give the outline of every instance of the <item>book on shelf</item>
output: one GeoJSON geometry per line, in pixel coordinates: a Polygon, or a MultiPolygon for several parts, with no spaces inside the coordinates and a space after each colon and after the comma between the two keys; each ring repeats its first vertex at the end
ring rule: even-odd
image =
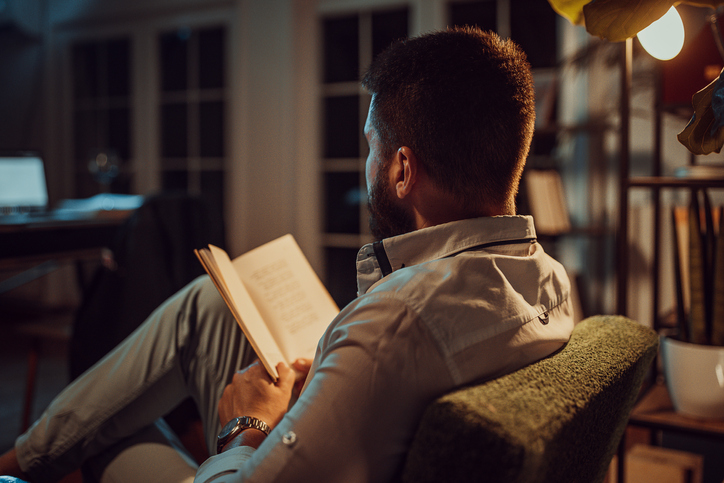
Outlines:
{"type": "Polygon", "coordinates": [[[712,207],[707,195],[703,194],[702,198],[693,195],[689,207],[673,207],[672,212],[674,252],[674,270],[676,289],[677,315],[680,325],[682,339],[694,343],[724,345],[724,237],[720,229],[721,207],[712,207]]]}
{"type": "Polygon", "coordinates": [[[338,313],[339,309],[291,235],[285,235],[248,252],[232,260],[224,250],[212,245],[194,252],[207,272],[262,363],[274,381],[278,379],[277,364],[282,361],[289,366],[298,358],[313,358],[318,342],[329,324],[338,313]]]}
{"type": "Polygon", "coordinates": [[[571,228],[569,213],[566,204],[562,181],[560,175],[556,170],[548,169],[534,169],[526,171],[524,178],[526,193],[531,213],[534,219],[537,233],[541,235],[558,235],[569,232],[571,228]]]}

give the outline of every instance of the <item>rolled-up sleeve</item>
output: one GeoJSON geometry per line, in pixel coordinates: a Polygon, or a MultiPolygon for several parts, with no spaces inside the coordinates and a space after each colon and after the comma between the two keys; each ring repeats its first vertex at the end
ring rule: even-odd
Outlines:
{"type": "Polygon", "coordinates": [[[236,481],[235,477],[239,470],[252,455],[255,450],[250,447],[234,447],[223,453],[213,456],[205,461],[198,470],[193,483],[222,483],[236,481]]]}

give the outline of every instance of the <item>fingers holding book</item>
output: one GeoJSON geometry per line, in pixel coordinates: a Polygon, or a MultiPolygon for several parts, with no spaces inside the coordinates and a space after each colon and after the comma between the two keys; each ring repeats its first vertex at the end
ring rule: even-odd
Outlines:
{"type": "Polygon", "coordinates": [[[275,383],[261,364],[257,361],[244,369],[236,373],[231,382],[224,390],[218,406],[220,422],[222,426],[235,417],[248,416],[260,419],[273,428],[282,418],[287,410],[295,381],[295,372],[284,363],[279,363],[276,367],[280,377],[275,383]]]}

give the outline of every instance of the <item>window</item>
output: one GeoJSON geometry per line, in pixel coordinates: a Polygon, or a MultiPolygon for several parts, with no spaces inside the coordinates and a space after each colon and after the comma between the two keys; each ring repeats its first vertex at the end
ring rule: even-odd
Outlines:
{"type": "Polygon", "coordinates": [[[370,100],[369,96],[360,89],[359,78],[373,58],[395,40],[408,36],[408,8],[388,10],[327,17],[322,20],[323,52],[323,87],[322,92],[323,138],[322,142],[324,187],[324,252],[326,285],[339,306],[344,306],[356,296],[355,259],[359,246],[370,241],[366,203],[366,183],[364,177],[364,166],[367,154],[367,146],[362,133],[370,100]]]}
{"type": "Polygon", "coordinates": [[[131,60],[132,50],[129,36],[108,39],[76,42],[71,48],[71,62],[73,94],[73,120],[74,128],[73,155],[75,171],[76,196],[85,197],[104,191],[129,193],[131,175],[127,166],[132,156],[131,129],[132,116],[131,107],[131,60]]]}
{"type": "Polygon", "coordinates": [[[556,13],[547,2],[542,2],[535,0],[509,0],[505,1],[487,0],[476,0],[470,1],[459,0],[448,2],[448,25],[473,25],[485,30],[493,30],[505,37],[509,37],[521,46],[526,53],[533,69],[556,67],[557,50],[556,13]]]}
{"type": "Polygon", "coordinates": [[[103,191],[122,193],[181,192],[201,196],[220,225],[223,219],[225,161],[229,155],[226,141],[228,96],[227,65],[227,27],[222,20],[207,20],[203,25],[178,27],[179,23],[169,20],[152,21],[152,25],[119,25],[115,27],[117,34],[106,38],[91,30],[82,39],[70,42],[73,116],[73,157],[75,169],[75,197],[87,197],[103,191]]]}
{"type": "Polygon", "coordinates": [[[185,27],[159,34],[158,43],[160,64],[159,109],[160,131],[161,182],[163,190],[167,192],[177,191],[202,196],[213,213],[222,213],[224,195],[223,180],[225,149],[225,29],[221,27],[193,29],[185,27]]]}

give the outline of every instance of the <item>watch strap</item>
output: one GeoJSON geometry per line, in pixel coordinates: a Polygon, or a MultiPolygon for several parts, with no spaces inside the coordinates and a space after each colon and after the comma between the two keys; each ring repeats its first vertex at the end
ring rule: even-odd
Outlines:
{"type": "Polygon", "coordinates": [[[271,429],[265,422],[257,418],[249,416],[243,416],[232,419],[224,426],[217,439],[217,454],[220,453],[224,446],[230,441],[243,431],[247,429],[255,429],[262,432],[266,435],[270,434],[271,429]]]}

